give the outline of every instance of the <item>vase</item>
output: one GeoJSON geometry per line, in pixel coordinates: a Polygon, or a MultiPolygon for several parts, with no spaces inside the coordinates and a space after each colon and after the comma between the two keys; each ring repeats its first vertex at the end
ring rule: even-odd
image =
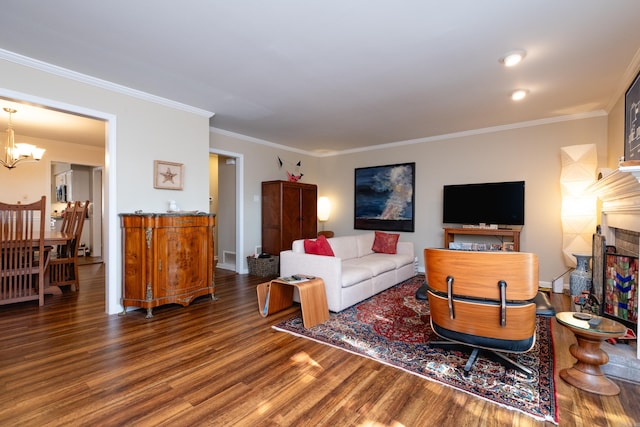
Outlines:
{"type": "Polygon", "coordinates": [[[590,292],[592,284],[592,273],[590,265],[592,256],[584,254],[573,254],[577,261],[576,269],[570,274],[570,292],[571,296],[578,296],[582,294],[582,292],[590,292]]]}

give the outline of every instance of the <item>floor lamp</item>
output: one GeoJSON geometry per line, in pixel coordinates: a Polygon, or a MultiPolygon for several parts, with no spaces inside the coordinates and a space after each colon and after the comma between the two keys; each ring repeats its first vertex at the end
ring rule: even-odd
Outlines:
{"type": "Polygon", "coordinates": [[[562,195],[562,210],[561,215],[563,234],[563,251],[565,262],[568,267],[576,267],[576,261],[573,254],[591,254],[592,236],[596,228],[596,196],[588,192],[588,187],[595,182],[597,162],[596,144],[585,144],[563,147],[561,148],[562,168],[560,180],[562,195]]]}

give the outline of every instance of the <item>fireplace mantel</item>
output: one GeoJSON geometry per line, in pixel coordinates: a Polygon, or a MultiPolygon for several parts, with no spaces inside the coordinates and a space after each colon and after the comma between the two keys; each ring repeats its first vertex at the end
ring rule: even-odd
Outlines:
{"type": "Polygon", "coordinates": [[[602,222],[606,222],[606,226],[640,232],[640,166],[634,162],[633,166],[622,162],[619,168],[602,178],[591,186],[589,190],[596,194],[602,202],[602,222]]]}

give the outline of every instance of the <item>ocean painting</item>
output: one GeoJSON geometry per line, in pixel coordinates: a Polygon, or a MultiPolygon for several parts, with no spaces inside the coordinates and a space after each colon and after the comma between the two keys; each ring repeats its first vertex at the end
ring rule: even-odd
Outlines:
{"type": "Polygon", "coordinates": [[[390,231],[414,231],[414,207],[415,163],[400,164],[379,166],[355,169],[355,190],[354,229],[390,231]]]}

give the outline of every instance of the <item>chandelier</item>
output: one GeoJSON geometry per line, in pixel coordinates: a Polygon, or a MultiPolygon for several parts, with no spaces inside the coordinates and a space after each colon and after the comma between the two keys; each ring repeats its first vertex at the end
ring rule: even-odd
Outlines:
{"type": "Polygon", "coordinates": [[[38,161],[42,159],[45,149],[39,148],[31,144],[21,143],[15,143],[15,137],[11,119],[12,115],[18,111],[12,108],[5,107],[3,110],[9,114],[9,118],[7,132],[7,138],[4,150],[4,158],[0,158],[0,164],[9,169],[13,169],[20,163],[24,161],[38,161]]]}

